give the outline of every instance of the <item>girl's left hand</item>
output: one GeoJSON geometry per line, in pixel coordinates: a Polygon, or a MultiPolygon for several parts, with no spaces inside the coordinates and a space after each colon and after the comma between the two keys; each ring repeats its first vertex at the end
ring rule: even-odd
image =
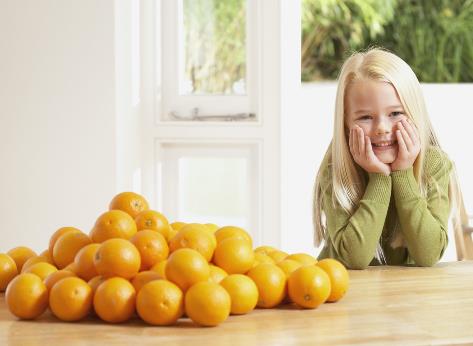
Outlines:
{"type": "Polygon", "coordinates": [[[397,123],[398,127],[398,130],[396,130],[396,134],[398,145],[398,152],[397,157],[391,165],[392,172],[393,171],[403,170],[412,167],[420,151],[420,138],[417,130],[411,120],[403,119],[397,123]]]}

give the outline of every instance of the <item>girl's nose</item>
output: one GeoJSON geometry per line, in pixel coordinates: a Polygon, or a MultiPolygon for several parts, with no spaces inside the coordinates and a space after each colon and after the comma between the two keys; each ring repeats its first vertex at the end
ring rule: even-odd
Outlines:
{"type": "Polygon", "coordinates": [[[390,133],[392,130],[391,126],[393,125],[383,120],[380,120],[377,124],[376,131],[376,135],[382,135],[390,133]]]}

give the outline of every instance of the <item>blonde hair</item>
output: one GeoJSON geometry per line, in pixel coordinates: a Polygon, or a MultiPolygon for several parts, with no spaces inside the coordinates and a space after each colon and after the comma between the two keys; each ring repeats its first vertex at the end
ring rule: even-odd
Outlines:
{"type": "MultiPolygon", "coordinates": [[[[428,184],[438,185],[424,173],[425,154],[429,146],[440,148],[439,142],[430,121],[418,79],[408,64],[394,54],[380,48],[371,48],[364,52],[357,52],[351,55],[344,63],[339,74],[336,98],[333,137],[324,158],[324,162],[330,163],[329,167],[331,174],[332,188],[332,206],[338,205],[350,215],[354,213],[364,192],[367,182],[363,172],[355,163],[350,152],[345,131],[345,93],[348,85],[355,80],[366,79],[390,83],[396,90],[406,113],[407,117],[411,119],[419,131],[421,148],[420,152],[413,165],[414,176],[419,185],[422,196],[426,196],[428,184]]],[[[318,248],[322,241],[327,239],[326,229],[322,207],[324,191],[322,191],[321,180],[324,173],[319,169],[315,183],[313,204],[314,244],[318,248]]],[[[452,189],[452,184],[458,185],[453,167],[450,183],[449,194],[450,201],[457,202],[459,196],[454,196],[456,189],[452,189]]],[[[403,242],[401,232],[396,232],[391,244],[403,242]]],[[[380,245],[378,245],[377,253],[382,253],[380,245]]],[[[457,207],[457,203],[452,203],[457,207]]]]}

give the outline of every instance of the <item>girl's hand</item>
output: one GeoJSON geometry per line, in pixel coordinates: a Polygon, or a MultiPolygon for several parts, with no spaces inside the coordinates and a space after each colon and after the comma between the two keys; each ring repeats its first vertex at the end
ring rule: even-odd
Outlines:
{"type": "Polygon", "coordinates": [[[391,171],[391,167],[387,164],[380,161],[378,157],[374,154],[369,136],[365,136],[363,131],[361,127],[356,126],[350,130],[349,141],[350,151],[356,163],[362,167],[366,171],[370,173],[381,173],[386,175],[390,175],[391,171]]]}
{"type": "Polygon", "coordinates": [[[398,143],[398,152],[397,157],[391,165],[393,171],[403,170],[412,167],[420,151],[420,140],[418,132],[416,128],[410,120],[408,121],[404,119],[397,123],[398,125],[398,130],[396,130],[396,135],[398,143]]]}

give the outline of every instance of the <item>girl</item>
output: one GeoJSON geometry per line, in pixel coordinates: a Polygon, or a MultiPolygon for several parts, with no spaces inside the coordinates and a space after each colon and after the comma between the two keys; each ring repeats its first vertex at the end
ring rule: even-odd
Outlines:
{"type": "Polygon", "coordinates": [[[349,268],[362,269],[370,265],[387,264],[391,265],[412,264],[419,266],[432,266],[440,260],[447,244],[447,228],[453,189],[449,189],[449,183],[456,183],[453,164],[442,150],[429,120],[418,80],[410,67],[400,57],[381,49],[375,48],[363,53],[354,53],[344,64],[340,72],[336,100],[333,137],[318,172],[315,184],[314,213],[315,243],[317,247],[325,240],[319,258],[331,257],[339,260],[349,268]]]}

